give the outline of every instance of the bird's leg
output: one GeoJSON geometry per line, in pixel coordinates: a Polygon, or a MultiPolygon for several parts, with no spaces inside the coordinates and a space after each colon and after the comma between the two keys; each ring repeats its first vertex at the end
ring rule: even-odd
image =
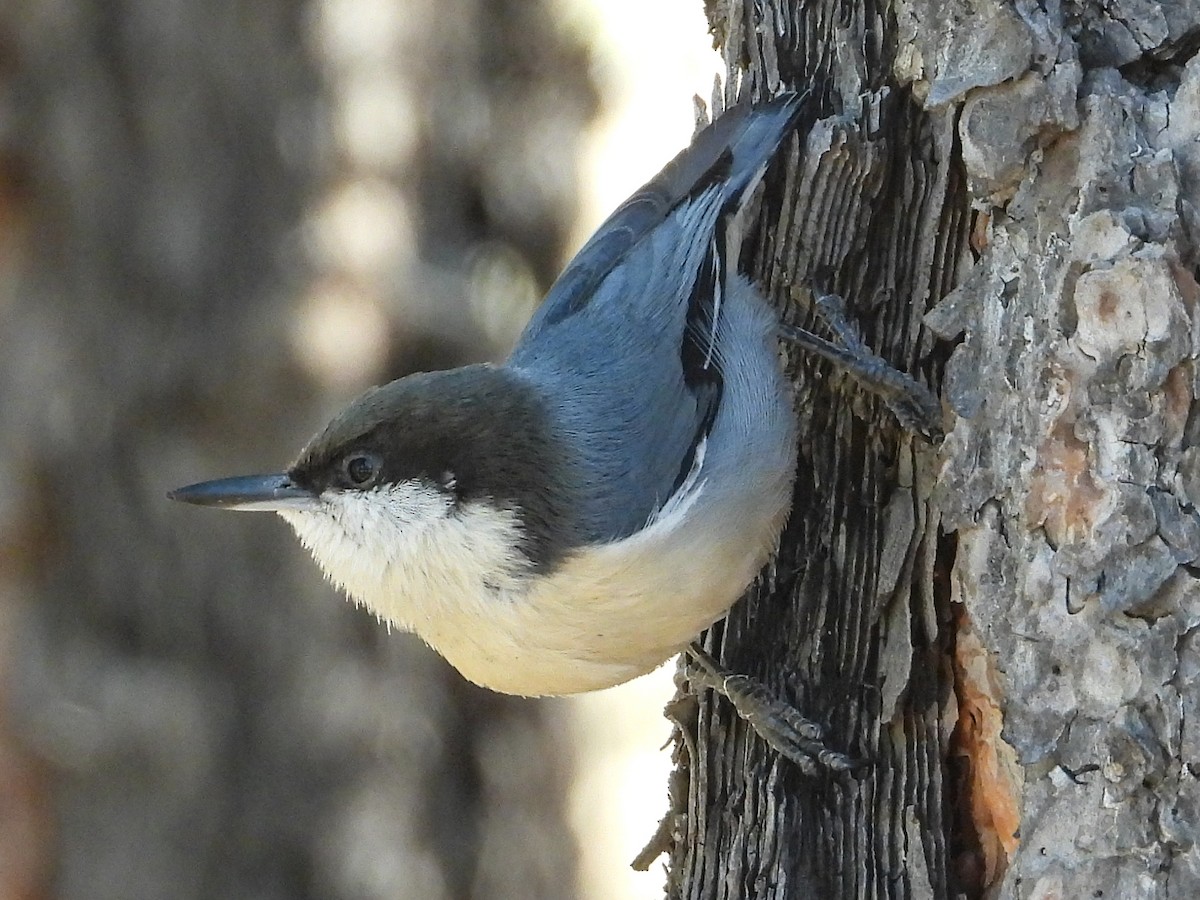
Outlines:
{"type": "Polygon", "coordinates": [[[865,345],[857,331],[846,316],[842,298],[833,294],[821,294],[815,298],[814,307],[821,319],[837,339],[836,343],[799,327],[780,323],[778,327],[782,338],[835,364],[883,401],[903,427],[932,439],[942,435],[940,403],[933,393],[906,373],[895,368],[865,345]]]}
{"type": "Polygon", "coordinates": [[[816,776],[823,771],[838,773],[862,767],[864,762],[828,748],[823,742],[823,730],[819,725],[803,717],[789,704],[772,695],[765,686],[749,677],[726,670],[694,641],[685,651],[692,664],[688,666],[687,677],[694,686],[710,688],[728,699],[739,714],[768,745],[797,765],[805,775],[816,776]]]}

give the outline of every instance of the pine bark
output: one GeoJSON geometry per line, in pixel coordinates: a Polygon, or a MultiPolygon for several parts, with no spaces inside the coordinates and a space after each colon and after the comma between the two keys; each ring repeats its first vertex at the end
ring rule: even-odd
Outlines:
{"type": "Polygon", "coordinates": [[[809,779],[767,749],[721,698],[679,696],[668,895],[683,898],[1165,897],[1198,895],[1195,626],[1200,619],[1196,388],[1196,220],[1200,126],[1199,5],[1118,3],[735,2],[707,7],[730,68],[760,98],[788,89],[811,90],[812,120],[768,184],[757,240],[757,275],[788,320],[821,330],[789,285],[841,294],[870,347],[941,394],[947,437],[931,444],[905,431],[876,399],[829,366],[790,354],[803,437],[794,509],[774,567],[707,639],[730,668],[756,676],[806,714],[828,723],[828,743],[871,762],[852,777],[809,779]]]}

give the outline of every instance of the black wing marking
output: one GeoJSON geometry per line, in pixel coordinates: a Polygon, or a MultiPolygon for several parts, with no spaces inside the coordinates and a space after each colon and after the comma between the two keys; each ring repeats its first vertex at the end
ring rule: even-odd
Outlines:
{"type": "Polygon", "coordinates": [[[724,391],[724,377],[716,350],[716,339],[723,312],[725,284],[725,262],[720,240],[715,237],[710,243],[710,249],[699,269],[689,297],[680,355],[685,388],[692,394],[696,404],[696,429],[681,461],[680,468],[671,490],[671,496],[677,492],[691,472],[699,448],[712,430],[724,391]]]}
{"type": "Polygon", "coordinates": [[[657,178],[620,206],[581,250],[560,276],[552,290],[556,302],[547,309],[543,324],[547,326],[553,325],[578,312],[595,297],[599,285],[623,259],[630,249],[680,205],[727,179],[733,160],[732,152],[727,148],[701,173],[690,181],[690,187],[683,193],[678,192],[677,178],[657,178]]]}
{"type": "Polygon", "coordinates": [[[598,287],[628,253],[679,206],[720,183],[729,198],[738,197],[804,111],[803,95],[785,94],[757,107],[747,102],[730,108],[694,137],[692,144],[671,160],[649,183],[618,207],[577,254],[552,287],[533,325],[535,330],[552,326],[580,311],[594,297],[598,287]]]}

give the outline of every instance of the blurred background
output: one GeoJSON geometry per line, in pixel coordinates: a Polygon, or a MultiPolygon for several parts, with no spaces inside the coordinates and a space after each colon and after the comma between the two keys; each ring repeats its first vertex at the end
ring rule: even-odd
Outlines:
{"type": "Polygon", "coordinates": [[[328,416],[366,386],[416,370],[503,357],[559,268],[609,210],[685,144],[693,128],[692,94],[708,97],[718,65],[699,0],[38,0],[0,3],[0,888],[0,898],[624,898],[661,896],[662,869],[634,874],[627,867],[666,809],[668,671],[589,697],[531,702],[475,689],[411,637],[392,633],[338,596],[275,517],[220,514],[168,504],[165,490],[197,479],[280,468],[328,416]]]}

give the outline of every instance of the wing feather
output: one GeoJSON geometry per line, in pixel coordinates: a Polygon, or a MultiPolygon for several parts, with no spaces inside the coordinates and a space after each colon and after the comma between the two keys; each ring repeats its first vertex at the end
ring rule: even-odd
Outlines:
{"type": "Polygon", "coordinates": [[[731,250],[740,237],[729,229],[736,213],[802,109],[801,98],[791,95],[758,107],[736,106],[707,128],[651,182],[618,208],[562,273],[510,357],[509,365],[540,385],[558,423],[578,451],[579,477],[586,485],[582,530],[593,541],[616,540],[640,530],[687,481],[719,410],[724,390],[724,365],[719,342],[729,290],[731,250]]]}

